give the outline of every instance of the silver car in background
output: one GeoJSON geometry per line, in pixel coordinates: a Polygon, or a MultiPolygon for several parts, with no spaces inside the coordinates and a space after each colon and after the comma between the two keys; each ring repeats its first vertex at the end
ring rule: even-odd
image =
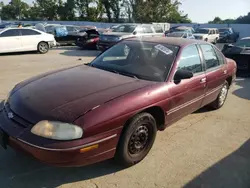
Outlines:
{"type": "Polygon", "coordinates": [[[111,31],[113,32],[107,32],[100,35],[99,41],[97,45],[97,48],[102,51],[103,51],[109,48],[121,40],[133,37],[145,37],[164,36],[164,31],[161,25],[153,24],[120,24],[111,31]]]}

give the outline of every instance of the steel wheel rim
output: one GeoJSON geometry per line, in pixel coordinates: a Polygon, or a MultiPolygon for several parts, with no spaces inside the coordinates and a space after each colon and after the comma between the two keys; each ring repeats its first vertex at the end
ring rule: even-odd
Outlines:
{"type": "Polygon", "coordinates": [[[44,43],[41,43],[39,46],[39,50],[42,52],[46,52],[48,49],[48,45],[44,43]]]}
{"type": "Polygon", "coordinates": [[[220,94],[219,99],[219,104],[220,106],[223,105],[226,99],[228,90],[227,86],[226,85],[224,86],[223,87],[220,94]]]}
{"type": "Polygon", "coordinates": [[[129,140],[128,149],[130,155],[137,155],[141,153],[146,149],[149,144],[150,138],[149,131],[150,131],[147,125],[141,125],[134,131],[129,140]]]}

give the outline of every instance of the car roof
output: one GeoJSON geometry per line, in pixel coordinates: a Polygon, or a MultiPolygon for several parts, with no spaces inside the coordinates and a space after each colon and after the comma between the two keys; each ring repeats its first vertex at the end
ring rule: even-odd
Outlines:
{"type": "Polygon", "coordinates": [[[168,44],[177,46],[182,47],[193,44],[208,44],[205,41],[192,39],[187,39],[171,37],[143,37],[139,38],[134,38],[124,39],[127,41],[132,41],[149,42],[161,44],[168,44]]]}
{"type": "Polygon", "coordinates": [[[250,37],[245,37],[241,39],[239,40],[245,40],[250,39],[250,37]]]}
{"type": "Polygon", "coordinates": [[[201,29],[205,29],[209,30],[212,29],[216,29],[217,30],[219,28],[198,28],[201,29]]]}

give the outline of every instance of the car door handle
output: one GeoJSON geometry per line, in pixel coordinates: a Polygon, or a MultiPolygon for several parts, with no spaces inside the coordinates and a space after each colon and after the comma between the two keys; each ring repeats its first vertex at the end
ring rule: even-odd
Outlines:
{"type": "Polygon", "coordinates": [[[206,78],[202,78],[200,81],[200,83],[206,83],[206,78]]]}

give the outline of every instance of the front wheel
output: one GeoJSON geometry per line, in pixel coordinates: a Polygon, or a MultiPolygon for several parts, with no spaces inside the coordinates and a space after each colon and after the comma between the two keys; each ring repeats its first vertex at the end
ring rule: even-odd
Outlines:
{"type": "Polygon", "coordinates": [[[216,110],[217,109],[221,108],[224,104],[226,100],[228,94],[229,86],[228,82],[226,80],[216,100],[209,105],[212,108],[216,110]]]}
{"type": "Polygon", "coordinates": [[[38,45],[37,49],[39,53],[44,54],[48,52],[49,51],[49,47],[48,43],[44,42],[40,42],[38,45]]]}
{"type": "Polygon", "coordinates": [[[152,147],[156,137],[157,129],[156,122],[154,118],[151,114],[147,113],[140,113],[142,114],[138,114],[131,119],[126,127],[125,127],[120,139],[119,142],[116,153],[115,159],[120,163],[123,165],[128,167],[133,165],[139,162],[145,158],[149,152],[152,147]]]}

